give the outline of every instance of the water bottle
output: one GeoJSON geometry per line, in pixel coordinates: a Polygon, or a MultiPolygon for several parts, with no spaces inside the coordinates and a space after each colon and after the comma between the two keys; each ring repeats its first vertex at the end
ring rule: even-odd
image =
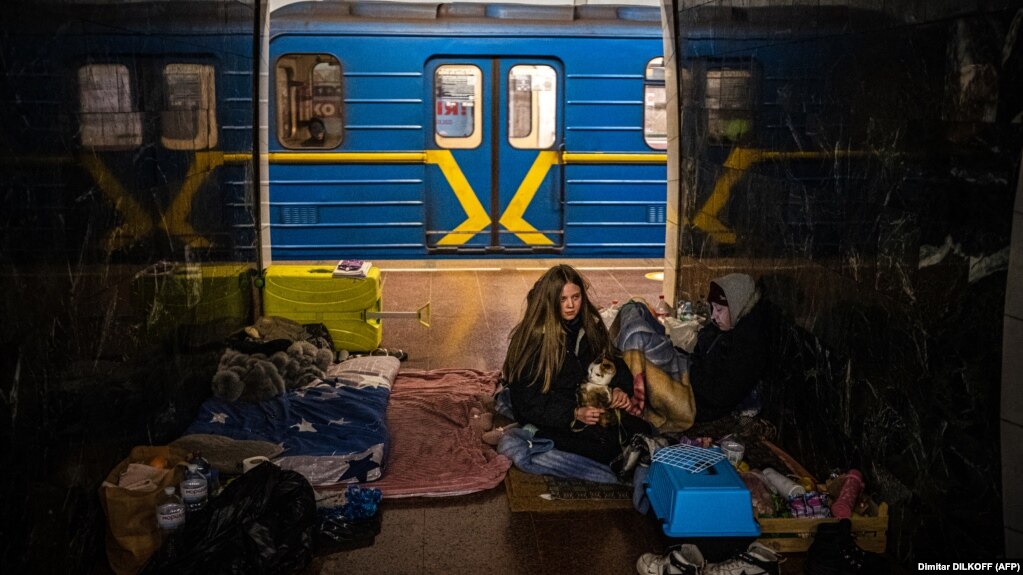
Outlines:
{"type": "Polygon", "coordinates": [[[160,534],[161,546],[165,546],[168,556],[173,556],[176,551],[173,547],[175,539],[174,534],[184,525],[186,517],[186,510],[181,498],[176,493],[175,487],[167,486],[158,496],[156,507],[156,516],[160,534]]]}
{"type": "Polygon", "coordinates": [[[206,506],[208,498],[208,486],[206,478],[198,471],[196,464],[189,463],[185,478],[180,485],[180,489],[182,498],[187,514],[190,515],[201,510],[206,506]]]}
{"type": "Polygon", "coordinates": [[[678,319],[682,321],[686,321],[690,320],[694,318],[692,303],[689,301],[683,301],[680,306],[678,312],[678,319]]]}
{"type": "Polygon", "coordinates": [[[208,495],[215,495],[219,489],[219,471],[211,465],[209,461],[202,456],[201,451],[196,451],[188,463],[196,464],[198,471],[207,479],[208,495]]]}
{"type": "Polygon", "coordinates": [[[846,475],[845,479],[842,484],[838,497],[833,503],[831,508],[833,516],[839,518],[849,518],[863,488],[863,478],[861,472],[856,469],[850,469],[846,475]]]}
{"type": "Polygon", "coordinates": [[[673,311],[670,305],[665,300],[665,295],[660,295],[657,303],[654,308],[654,312],[658,320],[663,323],[665,317],[669,317],[673,316],[673,311]]]}
{"type": "Polygon", "coordinates": [[[805,489],[800,485],[770,467],[765,467],[762,472],[770,487],[777,493],[786,497],[792,497],[802,495],[806,493],[805,489]]]}

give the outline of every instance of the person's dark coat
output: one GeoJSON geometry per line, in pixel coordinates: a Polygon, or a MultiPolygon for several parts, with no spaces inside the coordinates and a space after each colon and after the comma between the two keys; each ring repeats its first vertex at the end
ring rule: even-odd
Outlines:
{"type": "MultiPolygon", "coordinates": [[[[578,407],[576,394],[579,384],[587,380],[589,364],[595,360],[595,353],[591,350],[587,339],[577,325],[568,324],[566,336],[568,344],[558,372],[547,394],[542,392],[543,382],[534,373],[519,380],[508,382],[512,407],[518,421],[523,424],[532,424],[538,428],[537,436],[552,439],[557,449],[576,453],[607,464],[621,452],[622,441],[627,442],[636,431],[649,431],[649,427],[643,421],[620,410],[623,426],[624,440],[618,427],[584,426],[574,420],[574,411],[578,407]]],[[[616,373],[611,385],[631,395],[633,390],[632,376],[627,366],[620,357],[615,357],[616,373]]]]}
{"type": "Polygon", "coordinates": [[[724,332],[712,323],[699,332],[696,345],[690,357],[689,375],[696,403],[696,421],[701,422],[714,420],[729,414],[748,396],[763,376],[768,360],[765,333],[766,318],[763,306],[756,306],[759,297],[751,279],[744,274],[731,274],[713,281],[725,291],[733,328],[724,332]]]}

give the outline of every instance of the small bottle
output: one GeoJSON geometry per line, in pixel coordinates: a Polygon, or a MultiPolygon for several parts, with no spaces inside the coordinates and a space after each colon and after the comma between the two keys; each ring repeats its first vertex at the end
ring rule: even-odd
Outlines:
{"type": "Polygon", "coordinates": [[[176,550],[172,548],[175,540],[173,535],[185,524],[186,510],[181,498],[176,493],[175,487],[168,485],[158,497],[156,507],[156,516],[160,534],[161,546],[165,546],[168,556],[173,556],[176,550]]]}
{"type": "Polygon", "coordinates": [[[657,303],[654,308],[654,312],[658,320],[663,323],[665,317],[670,317],[673,315],[673,311],[670,305],[666,301],[664,295],[660,295],[657,303]]]}
{"type": "Polygon", "coordinates": [[[765,467],[762,472],[770,487],[777,493],[783,496],[788,497],[800,496],[806,493],[805,489],[800,485],[770,467],[765,467]]]}
{"type": "Polygon", "coordinates": [[[863,480],[862,473],[856,469],[851,469],[847,473],[843,482],[838,496],[833,503],[831,508],[833,516],[837,518],[849,518],[863,489],[863,480]]]}
{"type": "Polygon", "coordinates": [[[209,461],[202,456],[201,451],[196,451],[188,463],[196,464],[198,471],[207,479],[208,494],[213,495],[217,493],[219,489],[219,474],[216,468],[211,465],[209,461]]]}
{"type": "Polygon", "coordinates": [[[689,301],[683,301],[679,307],[678,312],[678,319],[682,321],[686,321],[693,318],[693,312],[692,303],[689,301]]]}
{"type": "Polygon", "coordinates": [[[206,506],[208,498],[208,485],[206,479],[198,470],[196,464],[189,463],[185,478],[180,485],[181,496],[187,513],[189,516],[196,512],[200,511],[206,506]]]}

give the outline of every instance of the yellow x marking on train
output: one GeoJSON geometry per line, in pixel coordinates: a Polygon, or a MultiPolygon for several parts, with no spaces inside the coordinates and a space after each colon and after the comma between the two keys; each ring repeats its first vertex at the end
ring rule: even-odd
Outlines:
{"type": "MultiPolygon", "coordinates": [[[[555,151],[540,151],[503,213],[497,221],[501,226],[514,234],[526,245],[553,245],[554,241],[526,221],[524,215],[529,206],[553,165],[568,163],[638,163],[663,162],[667,159],[665,154],[562,153],[555,151]]],[[[438,241],[438,245],[462,245],[491,224],[489,216],[449,150],[428,150],[426,163],[438,165],[466,213],[467,217],[461,224],[438,241]]]]}
{"type": "MultiPolygon", "coordinates": [[[[438,165],[467,215],[465,220],[436,243],[441,246],[463,245],[490,225],[491,219],[459,167],[450,150],[427,150],[427,163],[438,165]]],[[[525,212],[551,167],[559,161],[558,153],[554,151],[541,151],[523,180],[498,223],[513,233],[528,245],[553,245],[553,241],[527,222],[523,217],[525,212]]]]}

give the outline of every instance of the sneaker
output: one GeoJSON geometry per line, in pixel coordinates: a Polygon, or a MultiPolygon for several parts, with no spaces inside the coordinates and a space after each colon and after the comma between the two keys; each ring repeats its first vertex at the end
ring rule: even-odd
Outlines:
{"type": "Polygon", "coordinates": [[[868,552],[857,546],[851,532],[851,523],[849,519],[842,519],[837,522],[821,523],[818,527],[812,543],[806,555],[805,568],[805,575],[882,575],[888,572],[887,561],[879,554],[868,552]]]}
{"type": "Polygon", "coordinates": [[[679,546],[670,547],[666,555],[659,555],[652,553],[646,553],[639,557],[636,564],[637,572],[641,575],[701,575],[706,563],[701,552],[694,544],[684,544],[679,546]]]}
{"type": "Polygon", "coordinates": [[[780,556],[763,544],[754,542],[746,550],[723,562],[714,564],[708,564],[703,575],[779,575],[779,564],[781,560],[780,556]]]}

